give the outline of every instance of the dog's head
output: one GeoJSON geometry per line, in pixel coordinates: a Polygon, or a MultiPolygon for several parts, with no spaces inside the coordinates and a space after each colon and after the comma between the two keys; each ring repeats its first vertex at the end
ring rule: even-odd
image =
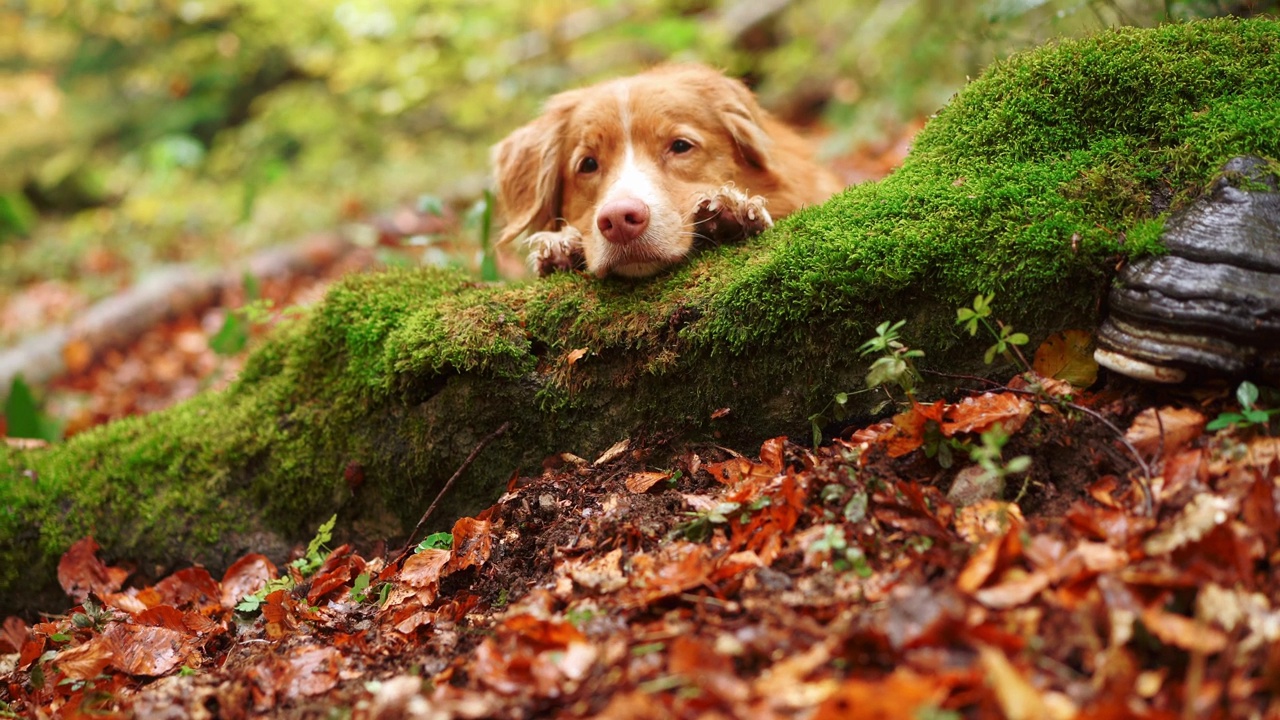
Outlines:
{"type": "Polygon", "coordinates": [[[499,242],[508,242],[524,232],[554,229],[563,222],[581,231],[587,269],[597,275],[646,276],[687,256],[697,231],[691,223],[694,198],[729,183],[759,192],[769,183],[772,141],[764,126],[764,114],[745,85],[705,66],[671,64],[641,74],[553,96],[540,117],[511,134],[493,149],[499,205],[507,221],[499,242]]]}

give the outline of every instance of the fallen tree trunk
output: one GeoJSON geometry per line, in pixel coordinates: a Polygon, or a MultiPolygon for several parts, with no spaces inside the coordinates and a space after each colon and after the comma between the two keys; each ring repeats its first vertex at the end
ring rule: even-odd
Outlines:
{"type": "MultiPolygon", "coordinates": [[[[322,305],[263,344],[233,387],[154,415],[114,423],[43,451],[6,450],[0,462],[0,613],[49,607],[58,556],[77,538],[92,533],[109,559],[131,559],[148,573],[185,561],[220,567],[249,549],[279,556],[336,510],[349,537],[402,538],[477,443],[509,420],[511,429],[484,449],[432,521],[440,527],[495,500],[514,471],[534,472],[549,453],[568,451],[590,458],[622,438],[647,438],[647,445],[706,441],[746,448],[779,433],[808,437],[808,418],[828,406],[834,393],[859,389],[869,363],[856,350],[884,320],[907,319],[903,340],[927,353],[921,365],[953,373],[981,372],[984,343],[958,333],[954,313],[979,293],[995,292],[996,315],[1037,339],[1064,327],[1093,327],[1111,272],[1123,258],[1158,252],[1162,220],[1169,207],[1195,194],[1227,158],[1242,153],[1280,158],[1280,23],[1256,20],[1211,22],[1108,33],[1031,52],[997,65],[968,87],[924,129],[904,167],[883,182],[857,185],[823,206],[801,212],[747,245],[718,248],[671,272],[645,282],[601,281],[570,274],[516,286],[478,284],[456,274],[425,270],[353,277],[332,290],[322,305]]],[[[866,413],[883,395],[852,394],[852,410],[866,413]]],[[[945,394],[954,384],[933,375],[921,394],[945,394]]]]}

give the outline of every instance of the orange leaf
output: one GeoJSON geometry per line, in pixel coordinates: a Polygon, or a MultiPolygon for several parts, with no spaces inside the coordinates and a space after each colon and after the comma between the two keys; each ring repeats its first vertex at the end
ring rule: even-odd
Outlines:
{"type": "Polygon", "coordinates": [[[222,590],[205,568],[196,566],[184,569],[174,573],[157,583],[154,587],[164,599],[164,603],[180,608],[204,610],[222,607],[222,590]]]}
{"type": "Polygon", "coordinates": [[[929,421],[942,422],[945,401],[940,400],[930,405],[921,405],[914,402],[910,409],[893,417],[893,431],[885,435],[886,450],[890,457],[901,457],[919,448],[923,443],[925,427],[929,421]]]}
{"type": "Polygon", "coordinates": [[[285,694],[290,697],[317,695],[328,691],[337,685],[342,656],[334,647],[299,647],[292,650],[288,659],[289,669],[286,678],[285,694]]]}
{"type": "Polygon", "coordinates": [[[1098,364],[1093,358],[1093,339],[1090,333],[1080,330],[1068,330],[1049,336],[1036,351],[1032,364],[1033,369],[1042,376],[1066,381],[1079,388],[1087,388],[1097,380],[1098,364]]]}
{"type": "Polygon", "coordinates": [[[1141,614],[1143,623],[1150,632],[1164,643],[1184,650],[1206,654],[1212,654],[1224,650],[1228,641],[1227,635],[1218,629],[1188,617],[1168,612],[1158,608],[1145,608],[1141,614]]]}
{"type": "Polygon", "coordinates": [[[941,423],[941,429],[944,436],[949,437],[962,433],[973,432],[984,432],[999,422],[1007,434],[1019,430],[1033,409],[1031,403],[1012,393],[985,393],[981,395],[968,397],[947,409],[946,420],[941,423]]]}
{"type": "Polygon", "coordinates": [[[655,472],[639,472],[630,474],[624,481],[625,485],[630,492],[637,494],[645,493],[659,482],[666,480],[671,477],[671,473],[655,472]]]}
{"type": "Polygon", "coordinates": [[[1202,434],[1206,421],[1205,417],[1195,409],[1166,407],[1161,409],[1149,408],[1139,413],[1125,435],[1125,439],[1142,454],[1148,457],[1152,457],[1162,450],[1165,456],[1170,455],[1186,446],[1202,434]]]}
{"type": "Polygon", "coordinates": [[[412,587],[421,588],[438,583],[441,572],[452,556],[451,551],[437,548],[428,548],[407,558],[400,573],[400,581],[412,587]]]}
{"type": "Polygon", "coordinates": [[[458,519],[452,529],[453,539],[452,557],[447,566],[448,572],[454,572],[470,567],[478,567],[486,562],[491,552],[493,541],[491,523],[473,518],[465,517],[458,519]]]}
{"type": "Polygon", "coordinates": [[[100,595],[117,591],[122,585],[129,572],[121,568],[107,566],[95,556],[100,546],[90,537],[86,537],[73,544],[60,559],[57,571],[58,580],[65,592],[78,602],[83,602],[90,592],[100,595]]]}
{"type": "Polygon", "coordinates": [[[245,597],[258,591],[270,580],[278,577],[278,568],[264,555],[252,553],[242,557],[230,566],[224,574],[221,585],[221,603],[224,609],[231,609],[245,597]]]}
{"type": "Polygon", "coordinates": [[[111,642],[104,636],[99,635],[79,646],[71,647],[59,651],[52,661],[67,677],[76,680],[88,680],[100,674],[111,663],[113,655],[111,642]]]}
{"type": "Polygon", "coordinates": [[[111,623],[102,635],[109,639],[113,652],[111,664],[118,669],[130,675],[159,676],[167,674],[184,661],[189,653],[188,640],[190,636],[186,633],[163,627],[146,626],[128,623],[111,623]]]}

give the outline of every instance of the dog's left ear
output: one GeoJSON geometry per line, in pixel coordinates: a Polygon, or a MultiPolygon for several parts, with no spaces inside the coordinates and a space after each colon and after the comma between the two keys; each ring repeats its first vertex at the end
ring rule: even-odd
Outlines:
{"type": "Polygon", "coordinates": [[[559,215],[562,191],[559,167],[563,130],[571,103],[568,97],[571,93],[564,93],[550,100],[542,116],[515,131],[492,148],[491,157],[497,188],[497,205],[506,222],[498,240],[499,244],[509,242],[526,230],[537,231],[550,227],[559,215]]]}
{"type": "Polygon", "coordinates": [[[722,101],[717,109],[719,114],[732,136],[743,158],[750,165],[766,171],[769,167],[772,140],[763,126],[765,112],[760,107],[751,91],[739,80],[722,76],[727,92],[716,94],[722,101]]]}

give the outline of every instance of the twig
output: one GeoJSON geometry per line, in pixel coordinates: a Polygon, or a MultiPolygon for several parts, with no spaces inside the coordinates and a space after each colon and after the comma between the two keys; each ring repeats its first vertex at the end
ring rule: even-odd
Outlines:
{"type": "Polygon", "coordinates": [[[510,427],[510,421],[506,421],[495,431],[480,441],[441,489],[434,500],[421,517],[413,530],[408,536],[406,545],[400,554],[404,555],[413,544],[415,538],[423,526],[433,513],[442,499],[455,483],[469,467],[484,448],[493,441],[505,433],[510,427]]]}

